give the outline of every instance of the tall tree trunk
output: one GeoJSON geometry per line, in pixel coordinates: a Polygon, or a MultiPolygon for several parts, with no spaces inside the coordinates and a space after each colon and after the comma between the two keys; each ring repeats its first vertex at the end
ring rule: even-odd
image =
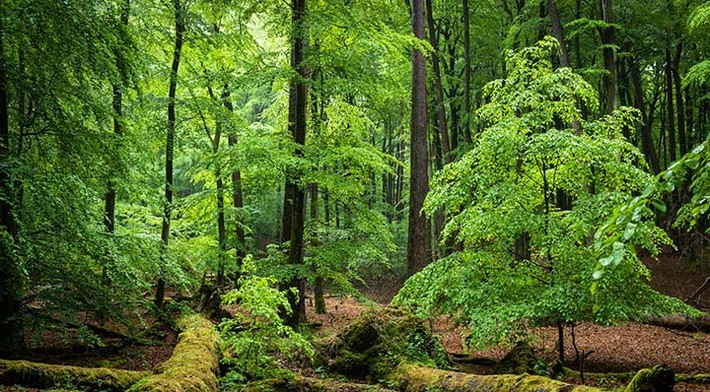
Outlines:
{"type": "MultiPolygon", "coordinates": [[[[315,314],[323,314],[327,313],[326,304],[324,296],[324,279],[321,273],[317,271],[315,271],[316,276],[314,284],[314,290],[315,314]]],[[[310,218],[311,222],[316,222],[318,219],[318,184],[312,184],[310,191],[310,218]]],[[[316,235],[314,235],[314,243],[316,247],[320,245],[316,235]]]]}
{"type": "Polygon", "coordinates": [[[464,113],[465,119],[463,131],[464,131],[464,141],[470,144],[472,140],[471,135],[471,64],[470,41],[469,4],[467,0],[462,0],[463,12],[464,51],[464,113]]]}
{"type": "Polygon", "coordinates": [[[607,73],[604,77],[604,86],[606,101],[606,109],[607,113],[613,112],[617,107],[617,75],[616,68],[615,51],[611,46],[616,45],[615,28],[611,25],[614,21],[612,8],[612,0],[600,0],[600,7],[603,21],[608,25],[600,29],[601,42],[604,46],[602,51],[604,66],[607,73]]]}
{"type": "MultiPolygon", "coordinates": [[[[428,190],[427,112],[426,93],[426,80],[425,59],[421,51],[414,49],[412,53],[412,95],[410,157],[410,192],[407,267],[410,276],[428,265],[429,232],[428,221],[422,210],[424,200],[428,190]]],[[[425,40],[424,13],[424,0],[412,0],[412,26],[415,37],[425,40]]]]}
{"type": "Polygon", "coordinates": [[[631,74],[635,97],[635,107],[641,112],[642,116],[641,129],[640,128],[642,150],[651,168],[655,174],[660,173],[660,166],[653,142],[649,121],[649,117],[645,106],[644,93],[642,86],[642,81],[639,66],[636,59],[632,58],[630,62],[631,74]]]}
{"type": "Polygon", "coordinates": [[[426,0],[427,18],[429,33],[429,40],[434,50],[432,54],[432,66],[434,74],[435,94],[435,101],[437,112],[437,128],[440,134],[441,148],[444,161],[447,164],[451,162],[450,144],[449,139],[447,123],[447,119],[444,101],[440,64],[438,52],[438,41],[434,22],[432,0],[426,0]]]}
{"type": "MultiPolygon", "coordinates": [[[[166,142],[165,187],[164,214],[162,223],[161,238],[163,245],[163,258],[166,258],[170,235],[170,229],[173,194],[173,157],[176,119],[175,112],[175,102],[179,67],[183,42],[183,35],[185,31],[185,11],[179,0],[172,0],[175,16],[175,36],[173,56],[170,75],[167,114],[167,127],[166,142]]],[[[162,272],[164,261],[163,259],[160,268],[161,272],[158,280],[154,303],[159,307],[163,305],[165,290],[165,282],[162,272]]]]}
{"type": "MultiPolygon", "coordinates": [[[[298,157],[304,153],[302,149],[305,145],[306,129],[307,94],[305,56],[306,36],[304,19],[306,15],[306,0],[292,0],[292,26],[293,32],[291,54],[292,52],[292,63],[295,67],[298,74],[291,82],[289,112],[294,111],[292,116],[290,112],[288,117],[293,118],[294,122],[289,124],[295,142],[297,146],[295,153],[298,157]]],[[[287,183],[287,188],[292,187],[293,197],[292,202],[290,244],[288,255],[288,264],[294,266],[303,264],[303,243],[305,219],[305,190],[299,186],[301,173],[296,173],[287,183]]],[[[305,279],[301,276],[293,276],[288,283],[289,290],[287,294],[291,310],[291,314],[285,314],[284,320],[287,325],[295,326],[306,321],[305,304],[304,298],[305,292],[305,279]],[[298,294],[292,293],[294,288],[298,294]]]]}
{"type": "Polygon", "coordinates": [[[0,356],[7,357],[17,356],[24,348],[24,325],[19,315],[24,295],[24,280],[19,263],[14,254],[14,243],[18,233],[15,218],[13,202],[14,198],[13,176],[9,171],[11,164],[9,117],[8,77],[7,78],[3,40],[4,31],[0,20],[0,232],[5,231],[7,235],[0,236],[0,356]]]}
{"type": "MultiPolygon", "coordinates": [[[[116,195],[115,185],[111,179],[108,179],[104,207],[104,226],[108,233],[113,233],[115,228],[115,217],[116,195]]],[[[112,84],[113,99],[112,103],[113,115],[113,129],[116,139],[120,139],[123,133],[122,120],[122,89],[119,83],[112,84]]],[[[121,7],[120,21],[123,28],[128,26],[130,6],[130,0],[124,0],[121,7]]],[[[116,58],[116,66],[123,78],[126,71],[122,61],[116,58]]]]}

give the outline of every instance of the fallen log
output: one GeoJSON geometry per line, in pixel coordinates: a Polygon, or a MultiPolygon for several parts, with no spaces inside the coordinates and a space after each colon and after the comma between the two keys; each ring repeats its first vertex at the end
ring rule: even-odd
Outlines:
{"type": "Polygon", "coordinates": [[[110,391],[125,391],[133,384],[151,373],[146,371],[134,371],[104,368],[91,368],[48,364],[19,360],[6,360],[0,359],[0,384],[9,385],[20,385],[37,388],[47,388],[59,385],[70,385],[75,388],[110,391]]]}
{"type": "Polygon", "coordinates": [[[693,384],[710,384],[710,374],[676,374],[675,379],[676,382],[681,382],[693,384]]]}
{"type": "Polygon", "coordinates": [[[218,392],[218,384],[217,375],[219,368],[219,360],[217,342],[218,335],[212,323],[201,315],[194,314],[180,318],[176,324],[181,331],[178,337],[178,342],[174,349],[171,357],[157,368],[153,374],[139,381],[130,388],[129,392],[218,392]]]}
{"type": "Polygon", "coordinates": [[[402,362],[392,374],[392,378],[399,386],[399,392],[416,392],[426,390],[436,390],[442,392],[487,392],[491,391],[522,392],[534,391],[539,392],[598,392],[602,389],[585,386],[572,385],[556,380],[544,377],[524,374],[520,375],[479,375],[443,370],[402,362]]]}
{"type": "Polygon", "coordinates": [[[263,391],[286,392],[305,392],[309,391],[326,392],[395,392],[378,385],[352,383],[350,382],[341,382],[334,380],[298,376],[294,376],[253,382],[246,384],[241,391],[244,392],[259,392],[263,391]]]}
{"type": "Polygon", "coordinates": [[[710,333],[710,317],[708,316],[696,318],[692,318],[682,315],[673,315],[660,318],[653,318],[648,321],[648,324],[665,328],[681,331],[710,333]]]}

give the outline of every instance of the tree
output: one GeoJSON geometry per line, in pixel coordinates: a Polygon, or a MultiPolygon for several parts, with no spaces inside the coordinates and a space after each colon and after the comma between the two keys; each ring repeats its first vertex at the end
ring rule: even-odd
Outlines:
{"type": "MultiPolygon", "coordinates": [[[[412,51],[412,104],[410,126],[411,131],[410,148],[410,188],[409,221],[407,252],[407,271],[410,276],[428,265],[429,233],[428,220],[422,212],[423,203],[428,191],[428,160],[426,82],[425,60],[421,48],[415,47],[412,51]]],[[[413,0],[412,5],[412,27],[415,37],[421,40],[425,40],[424,10],[424,0],[413,0]]]]}
{"type": "MultiPolygon", "coordinates": [[[[585,320],[607,323],[675,311],[690,311],[680,301],[667,298],[649,288],[646,282],[648,272],[633,250],[615,249],[614,255],[624,266],[605,276],[600,284],[594,277],[597,250],[590,234],[603,225],[614,207],[642,190],[650,181],[650,176],[635,164],[640,161],[640,153],[622,137],[623,129],[636,119],[633,110],[623,109],[594,121],[584,122],[576,106],[578,99],[593,104],[595,97],[592,87],[566,67],[554,70],[548,59],[557,44],[551,37],[533,47],[524,49],[508,58],[509,76],[486,85],[487,103],[477,111],[486,127],[475,147],[436,176],[425,206],[428,214],[445,205],[448,219],[444,234],[453,235],[464,244],[464,249],[434,263],[408,280],[394,302],[409,305],[424,314],[453,314],[458,322],[472,328],[470,345],[478,347],[494,342],[511,341],[529,325],[567,323],[585,320]],[[561,126],[574,120],[580,121],[582,133],[561,126]],[[524,233],[528,239],[523,253],[516,242],[524,233]],[[572,203],[559,203],[560,193],[572,197],[572,203]],[[589,288],[596,282],[597,293],[593,296],[589,288]]],[[[630,228],[635,234],[634,245],[653,251],[658,243],[667,242],[667,236],[648,219],[630,228]]]]}
{"type": "MultiPolygon", "coordinates": [[[[289,93],[289,126],[294,143],[294,155],[303,157],[303,151],[306,141],[307,88],[306,79],[308,73],[305,62],[305,53],[307,38],[305,23],[306,13],[306,0],[292,0],[292,30],[291,63],[295,73],[292,77],[289,93]]],[[[290,230],[289,241],[288,264],[296,267],[303,264],[305,213],[305,185],[302,181],[303,173],[294,173],[287,178],[286,187],[292,190],[285,193],[292,195],[293,199],[284,201],[291,204],[290,215],[290,226],[284,226],[282,230],[290,230]]],[[[294,326],[306,322],[305,303],[305,278],[297,271],[289,280],[287,287],[291,290],[287,295],[290,306],[290,312],[286,312],[285,319],[285,325],[294,326]]],[[[284,214],[288,213],[284,207],[284,214]]]]}
{"type": "MultiPolygon", "coordinates": [[[[169,84],[167,114],[167,126],[165,150],[165,195],[161,235],[161,239],[164,247],[164,252],[166,252],[169,244],[171,216],[173,205],[173,160],[176,119],[175,111],[178,74],[183,43],[183,37],[186,28],[185,19],[186,10],[180,0],[173,0],[172,2],[175,21],[175,36],[172,62],[169,80],[169,84]]],[[[164,278],[161,274],[158,279],[155,297],[155,303],[159,308],[163,303],[166,283],[164,278]]]]}

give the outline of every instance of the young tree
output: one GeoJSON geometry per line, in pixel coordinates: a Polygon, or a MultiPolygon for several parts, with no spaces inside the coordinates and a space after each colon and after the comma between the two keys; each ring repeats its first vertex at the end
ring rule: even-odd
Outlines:
{"type": "MultiPolygon", "coordinates": [[[[557,43],[549,37],[536,46],[524,49],[508,58],[509,76],[486,85],[485,93],[488,101],[477,113],[487,126],[473,149],[436,176],[425,206],[428,214],[445,205],[448,219],[444,234],[453,235],[465,245],[463,250],[433,264],[408,280],[394,302],[410,305],[424,314],[441,313],[455,315],[457,321],[472,328],[470,345],[477,346],[513,339],[529,325],[561,324],[585,320],[606,323],[689,309],[679,301],[662,296],[647,285],[648,272],[634,251],[616,247],[614,253],[623,266],[605,276],[594,296],[591,291],[598,252],[592,236],[619,203],[630,200],[633,194],[645,188],[652,178],[636,164],[643,161],[640,153],[622,137],[623,129],[636,120],[634,110],[624,109],[590,122],[583,121],[577,108],[577,99],[594,103],[595,95],[591,86],[568,68],[553,70],[549,58],[557,43]],[[561,126],[580,121],[582,133],[561,126]],[[525,234],[527,245],[523,249],[516,243],[525,234]],[[559,203],[560,196],[573,198],[571,203],[559,203]]],[[[631,227],[636,234],[632,244],[653,251],[658,243],[668,242],[667,236],[649,220],[631,227]]]]}

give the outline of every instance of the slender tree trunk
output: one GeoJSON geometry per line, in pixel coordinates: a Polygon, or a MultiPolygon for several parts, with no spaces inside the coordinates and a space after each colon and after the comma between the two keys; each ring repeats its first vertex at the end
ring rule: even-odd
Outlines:
{"type": "Polygon", "coordinates": [[[630,63],[631,75],[635,97],[635,107],[641,112],[642,116],[641,129],[640,128],[642,149],[651,168],[655,174],[660,173],[660,165],[656,154],[650,129],[648,116],[644,100],[644,93],[642,87],[642,82],[640,70],[636,59],[631,59],[630,63]]]}
{"type": "MultiPolygon", "coordinates": [[[[113,233],[115,228],[115,217],[116,195],[115,185],[112,180],[108,180],[104,206],[104,225],[108,233],[113,233]]],[[[122,116],[122,89],[119,83],[112,84],[113,98],[112,104],[113,114],[113,128],[116,139],[120,139],[123,134],[123,130],[121,118],[122,116]]],[[[124,0],[121,8],[120,21],[122,26],[127,27],[128,25],[130,6],[130,0],[124,0]]],[[[125,74],[125,69],[120,59],[116,59],[116,64],[117,68],[122,75],[125,74]]]]}
{"type": "Polygon", "coordinates": [[[469,5],[468,0],[462,0],[463,12],[464,49],[464,115],[466,120],[464,123],[464,141],[470,144],[472,140],[471,135],[471,64],[470,41],[469,5]]]}
{"type": "Polygon", "coordinates": [[[438,52],[438,43],[433,14],[432,0],[426,0],[427,16],[430,43],[434,49],[432,56],[432,66],[434,74],[435,94],[435,101],[437,112],[437,128],[440,134],[441,148],[444,161],[447,164],[451,162],[451,156],[446,112],[444,102],[444,97],[442,83],[440,64],[438,52]]]}
{"type": "MultiPolygon", "coordinates": [[[[412,77],[411,139],[410,144],[410,191],[407,266],[409,275],[416,273],[428,264],[429,232],[428,221],[422,210],[424,200],[428,190],[428,166],[427,133],[426,80],[425,59],[421,51],[414,49],[412,53],[413,72],[412,77]]],[[[415,37],[425,40],[424,13],[424,0],[412,0],[412,24],[415,37]]]]}
{"type": "MultiPolygon", "coordinates": [[[[556,4],[554,0],[547,0],[547,11],[550,17],[551,22],[554,35],[559,44],[559,53],[560,65],[563,67],[570,67],[569,53],[567,49],[564,31],[556,4]]],[[[576,134],[582,134],[581,126],[577,120],[578,119],[572,119],[572,126],[576,134]]]]}
{"type": "MultiPolygon", "coordinates": [[[[294,122],[289,124],[297,147],[295,155],[303,155],[302,149],[305,145],[306,129],[307,94],[307,86],[305,80],[307,73],[305,62],[305,49],[307,36],[305,32],[306,0],[292,0],[292,26],[293,30],[292,55],[292,63],[299,75],[292,80],[290,92],[293,95],[290,100],[293,104],[293,116],[294,122]]],[[[305,190],[298,185],[302,173],[296,173],[287,186],[291,185],[293,193],[290,242],[288,257],[288,264],[294,266],[303,264],[303,243],[305,219],[305,190]]],[[[301,276],[294,276],[289,280],[288,287],[297,291],[295,295],[292,290],[287,293],[291,310],[290,315],[285,315],[284,320],[287,325],[295,326],[306,321],[305,304],[304,298],[305,292],[305,279],[301,276]]]]}
{"type": "MultiPolygon", "coordinates": [[[[234,170],[231,172],[232,192],[232,199],[235,212],[235,227],[236,241],[235,245],[236,251],[235,259],[236,269],[235,282],[238,282],[241,272],[243,259],[246,257],[246,237],[243,223],[243,197],[241,173],[240,170],[234,170]]],[[[229,86],[225,84],[221,98],[223,106],[231,113],[234,111],[232,102],[230,97],[229,86]]],[[[238,143],[236,132],[232,131],[228,136],[228,145],[231,147],[236,147],[238,143]]]]}
{"type": "Polygon", "coordinates": [[[554,36],[558,41],[560,46],[559,53],[560,63],[562,67],[570,67],[570,63],[569,56],[566,45],[564,31],[559,14],[556,4],[554,0],[547,0],[547,10],[550,17],[551,23],[554,36]]]}
{"type": "MultiPolygon", "coordinates": [[[[606,109],[607,113],[613,112],[617,107],[617,80],[616,63],[614,49],[610,46],[616,45],[615,30],[613,26],[608,25],[600,29],[601,40],[604,47],[602,51],[603,53],[604,66],[607,73],[604,77],[604,86],[606,101],[606,109]]],[[[612,8],[612,0],[600,0],[600,7],[602,15],[602,20],[606,23],[611,25],[614,21],[612,8]]]]}
{"type": "MultiPolygon", "coordinates": [[[[164,212],[161,234],[161,238],[163,245],[163,258],[167,257],[167,251],[169,243],[171,216],[173,196],[173,157],[176,119],[175,112],[175,102],[179,67],[183,42],[183,35],[185,31],[185,11],[179,0],[172,0],[175,16],[175,39],[169,86],[167,115],[166,154],[165,177],[165,189],[164,212]]],[[[166,283],[161,272],[157,284],[155,299],[156,306],[161,307],[164,301],[165,287],[166,283]]],[[[161,260],[164,265],[165,260],[161,260]]],[[[163,264],[159,269],[163,269],[163,264]]]]}
{"type": "MultiPolygon", "coordinates": [[[[324,296],[324,280],[321,273],[315,270],[316,276],[314,286],[314,290],[315,314],[323,314],[327,313],[326,304],[324,296]]],[[[312,184],[310,192],[310,218],[311,222],[317,222],[318,218],[318,194],[319,192],[317,184],[312,184]]],[[[315,246],[319,246],[318,238],[314,235],[314,241],[315,246]]]]}
{"type": "MultiPolygon", "coordinates": [[[[456,102],[458,95],[458,87],[456,83],[450,83],[446,93],[450,103],[450,121],[449,125],[450,135],[449,139],[450,147],[450,151],[453,152],[458,148],[460,134],[459,129],[460,125],[459,120],[460,115],[459,111],[462,106],[456,102]]],[[[450,28],[446,28],[442,30],[449,61],[444,61],[445,73],[453,79],[457,79],[456,70],[456,55],[457,43],[451,33],[450,28]]]]}
{"type": "Polygon", "coordinates": [[[675,91],[678,137],[678,143],[681,157],[689,151],[689,146],[687,142],[685,114],[685,104],[683,98],[682,84],[680,72],[680,64],[683,45],[681,41],[676,47],[676,51],[672,66],[675,91]]]}
{"type": "MultiPolygon", "coordinates": [[[[397,221],[401,220],[401,214],[403,207],[403,203],[404,175],[404,170],[402,165],[398,165],[397,169],[396,184],[396,197],[395,202],[396,210],[398,214],[397,221]]],[[[400,140],[398,147],[397,157],[400,161],[404,161],[404,151],[405,147],[404,140],[400,140]]]]}
{"type": "Polygon", "coordinates": [[[220,251],[217,278],[217,286],[222,287],[225,282],[225,258],[227,250],[227,242],[225,216],[225,206],[224,202],[225,186],[221,171],[221,167],[218,156],[221,142],[221,122],[218,121],[215,128],[215,134],[212,140],[212,153],[214,161],[214,172],[216,180],[217,225],[218,239],[218,244],[220,251]]]}
{"type": "Polygon", "coordinates": [[[666,109],[667,111],[666,116],[668,143],[669,163],[676,161],[677,157],[676,149],[677,151],[675,128],[675,118],[673,100],[673,83],[671,55],[670,48],[666,48],[665,78],[666,84],[666,109]]]}

